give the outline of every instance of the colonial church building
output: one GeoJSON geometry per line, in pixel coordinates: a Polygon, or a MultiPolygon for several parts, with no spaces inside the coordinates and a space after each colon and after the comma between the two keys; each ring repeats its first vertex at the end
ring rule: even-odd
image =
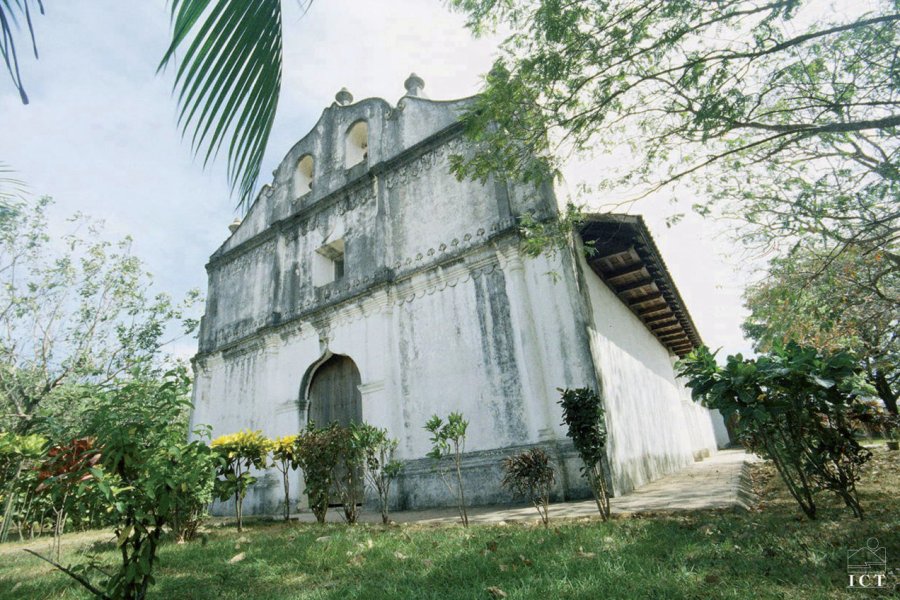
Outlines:
{"type": "MultiPolygon", "coordinates": [[[[702,341],[641,217],[595,214],[582,226],[577,243],[593,242],[597,251],[588,257],[579,249],[567,249],[533,258],[523,255],[516,223],[525,212],[544,219],[557,213],[557,200],[550,186],[538,189],[500,180],[459,182],[449,171],[450,157],[471,152],[458,119],[471,101],[433,101],[424,97],[422,80],[413,75],[406,82],[407,93],[393,106],[381,98],[355,101],[344,89],[314,127],[289,151],[246,215],[208,262],[209,289],[196,360],[193,424],[211,424],[215,436],[248,428],[276,437],[296,433],[308,423],[365,421],[384,428],[399,441],[398,457],[406,464],[392,503],[407,509],[454,504],[425,456],[431,446],[424,425],[431,415],[460,411],[470,420],[464,463],[467,496],[474,505],[512,500],[500,486],[502,458],[517,450],[541,445],[559,467],[557,499],[585,497],[589,493],[561,418],[558,388],[589,386],[601,392],[606,408],[613,493],[620,494],[716,451],[716,416],[694,403],[672,369],[674,361],[702,341]]],[[[251,491],[244,509],[275,513],[283,495],[275,473],[268,473],[251,491]]],[[[292,481],[292,496],[305,506],[301,474],[292,481]]]]}

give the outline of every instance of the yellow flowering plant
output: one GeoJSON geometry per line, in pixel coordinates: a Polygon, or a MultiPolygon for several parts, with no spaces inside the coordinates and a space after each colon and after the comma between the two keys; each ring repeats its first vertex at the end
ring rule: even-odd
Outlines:
{"type": "Polygon", "coordinates": [[[243,530],[242,503],[250,486],[257,480],[250,475],[251,468],[262,469],[266,468],[269,449],[269,440],[258,430],[243,430],[239,432],[221,436],[211,441],[211,446],[223,459],[216,484],[217,497],[222,501],[234,496],[238,532],[243,530]]]}
{"type": "Polygon", "coordinates": [[[299,466],[297,454],[298,435],[290,435],[271,439],[268,441],[269,450],[272,454],[273,465],[282,475],[285,498],[284,503],[284,516],[286,522],[290,517],[290,495],[288,475],[289,471],[296,470],[299,466]]]}

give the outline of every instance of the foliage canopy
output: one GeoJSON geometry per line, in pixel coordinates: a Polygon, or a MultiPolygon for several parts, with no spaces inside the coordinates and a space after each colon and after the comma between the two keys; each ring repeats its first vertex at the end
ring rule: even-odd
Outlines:
{"type": "Polygon", "coordinates": [[[495,172],[535,182],[554,175],[571,153],[628,150],[634,161],[617,160],[603,184],[648,193],[681,181],[690,181],[707,198],[694,207],[704,215],[716,209],[745,223],[745,240],[765,245],[810,236],[840,245],[882,250],[895,269],[900,267],[896,245],[900,207],[898,86],[900,74],[895,58],[900,17],[895,1],[842,2],[838,10],[823,12],[821,3],[804,0],[575,0],[451,0],[451,5],[466,15],[473,32],[510,31],[483,91],[466,120],[469,133],[482,147],[472,156],[454,158],[456,175],[483,178],[495,172]]]}

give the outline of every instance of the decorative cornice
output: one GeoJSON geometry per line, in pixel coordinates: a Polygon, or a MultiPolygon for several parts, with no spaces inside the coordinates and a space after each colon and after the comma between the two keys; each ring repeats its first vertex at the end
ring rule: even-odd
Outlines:
{"type": "Polygon", "coordinates": [[[424,252],[395,261],[393,265],[394,271],[400,274],[410,271],[415,271],[421,269],[416,264],[428,258],[438,256],[437,260],[441,260],[440,256],[444,254],[448,256],[457,256],[471,249],[485,245],[486,241],[499,237],[513,229],[516,223],[516,218],[509,218],[500,220],[492,224],[487,228],[481,227],[474,231],[462,234],[440,243],[424,252]]]}
{"type": "Polygon", "coordinates": [[[356,210],[375,200],[374,178],[364,175],[312,205],[298,210],[290,216],[275,222],[262,232],[229,250],[214,254],[206,266],[207,271],[211,270],[231,262],[277,237],[286,237],[292,239],[306,234],[317,227],[320,216],[333,208],[340,215],[356,210]]]}

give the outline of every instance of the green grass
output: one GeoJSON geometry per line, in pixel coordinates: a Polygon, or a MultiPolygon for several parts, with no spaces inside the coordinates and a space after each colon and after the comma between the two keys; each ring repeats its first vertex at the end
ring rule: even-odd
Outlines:
{"type": "MultiPolygon", "coordinates": [[[[767,464],[755,467],[754,483],[763,493],[760,510],[748,512],[713,512],[618,518],[607,524],[597,520],[557,521],[547,530],[535,525],[480,526],[401,527],[280,524],[256,523],[241,535],[229,528],[214,528],[205,540],[184,544],[167,543],[162,549],[151,597],[171,599],[332,599],[381,598],[450,599],[493,598],[487,587],[497,587],[511,598],[551,599],[559,598],[847,598],[846,552],[864,545],[868,537],[877,537],[886,548],[889,566],[900,564],[900,508],[894,496],[900,485],[899,455],[879,447],[860,490],[868,518],[860,523],[834,503],[824,507],[818,522],[803,520],[767,464]],[[230,564],[229,560],[243,552],[243,559],[230,564]]],[[[64,575],[20,550],[24,545],[13,542],[0,548],[0,599],[62,599],[90,597],[64,575]]],[[[63,563],[83,562],[85,553],[95,553],[111,564],[115,557],[108,532],[89,532],[67,535],[63,563]]],[[[29,545],[43,551],[49,541],[29,545]]]]}

